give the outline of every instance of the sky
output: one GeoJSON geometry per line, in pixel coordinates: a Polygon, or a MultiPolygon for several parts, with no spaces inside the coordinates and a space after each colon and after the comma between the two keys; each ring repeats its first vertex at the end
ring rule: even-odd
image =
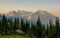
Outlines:
{"type": "Polygon", "coordinates": [[[60,16],[60,0],[0,0],[0,13],[5,13],[9,11],[16,10],[22,10],[34,12],[38,10],[39,9],[45,10],[57,16],[60,16]]]}

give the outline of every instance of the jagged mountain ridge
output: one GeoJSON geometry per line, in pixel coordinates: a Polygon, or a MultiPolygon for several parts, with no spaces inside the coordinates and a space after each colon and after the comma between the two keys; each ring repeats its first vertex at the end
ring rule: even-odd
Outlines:
{"type": "Polygon", "coordinates": [[[55,18],[57,17],[52,14],[48,12],[43,10],[39,10],[33,13],[34,12],[23,11],[19,10],[17,11],[11,11],[6,14],[6,16],[13,17],[17,17],[21,18],[21,17],[30,21],[30,22],[34,22],[34,24],[37,20],[39,15],[40,17],[40,18],[43,24],[45,24],[49,22],[49,20],[54,20],[51,22],[55,22],[55,18]]]}

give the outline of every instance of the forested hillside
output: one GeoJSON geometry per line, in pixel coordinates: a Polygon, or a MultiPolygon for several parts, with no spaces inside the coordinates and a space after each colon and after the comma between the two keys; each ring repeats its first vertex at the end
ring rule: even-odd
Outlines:
{"type": "Polygon", "coordinates": [[[44,24],[43,25],[40,19],[40,16],[38,16],[38,20],[37,20],[36,24],[31,23],[31,25],[27,19],[26,18],[26,23],[24,23],[24,19],[23,18],[19,19],[20,18],[15,18],[13,22],[12,18],[8,19],[10,18],[8,18],[4,15],[0,16],[2,17],[0,20],[0,36],[7,35],[18,35],[26,37],[35,38],[60,38],[60,28],[59,17],[56,17],[55,21],[56,20],[54,25],[52,22],[53,20],[50,19],[49,21],[49,25],[47,22],[46,26],[47,24],[46,28],[44,24]],[[21,20],[21,22],[18,21],[21,20]]]}

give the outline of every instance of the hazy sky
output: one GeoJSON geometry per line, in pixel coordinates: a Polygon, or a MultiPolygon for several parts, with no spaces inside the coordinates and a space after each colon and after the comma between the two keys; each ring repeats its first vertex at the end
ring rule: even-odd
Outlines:
{"type": "Polygon", "coordinates": [[[33,12],[38,10],[39,9],[46,10],[54,14],[59,16],[60,14],[60,0],[0,0],[0,12],[6,12],[10,10],[21,10],[32,11],[33,12]]]}

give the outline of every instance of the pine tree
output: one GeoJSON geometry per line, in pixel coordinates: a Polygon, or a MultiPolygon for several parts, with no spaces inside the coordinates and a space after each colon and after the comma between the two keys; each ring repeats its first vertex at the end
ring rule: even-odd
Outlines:
{"type": "Polygon", "coordinates": [[[48,38],[49,37],[49,33],[50,29],[49,30],[49,25],[47,24],[46,34],[48,38]]]}
{"type": "Polygon", "coordinates": [[[59,22],[59,17],[56,17],[56,38],[60,38],[59,36],[60,32],[59,34],[60,29],[59,22]]]}
{"type": "Polygon", "coordinates": [[[14,30],[18,29],[17,28],[17,19],[15,18],[14,26],[14,30]]]}
{"type": "Polygon", "coordinates": [[[36,29],[36,34],[37,38],[42,38],[42,25],[40,19],[40,17],[38,17],[36,29]]]}
{"type": "Polygon", "coordinates": [[[35,24],[34,26],[32,22],[31,27],[31,34],[34,35],[35,35],[35,24]]]}
{"type": "Polygon", "coordinates": [[[52,20],[50,18],[49,23],[50,28],[49,31],[49,38],[53,38],[54,26],[53,28],[54,25],[52,20]]]}
{"type": "Polygon", "coordinates": [[[25,31],[24,28],[24,21],[21,17],[21,30],[24,31],[25,31]]]}
{"type": "Polygon", "coordinates": [[[14,28],[16,30],[20,27],[18,26],[19,24],[19,20],[20,19],[16,18],[15,17],[14,28]]]}
{"type": "Polygon", "coordinates": [[[2,28],[1,21],[0,19],[0,34],[2,32],[2,28]]]}
{"type": "Polygon", "coordinates": [[[26,33],[29,33],[30,28],[29,21],[26,20],[26,33]]]}
{"type": "Polygon", "coordinates": [[[9,19],[8,20],[8,32],[11,32],[9,33],[13,32],[13,27],[12,23],[13,25],[12,18],[11,18],[9,19]]]}
{"type": "Polygon", "coordinates": [[[7,31],[7,27],[8,29],[7,24],[7,19],[4,14],[2,17],[2,30],[6,35],[7,31]]]}
{"type": "MultiPolygon", "coordinates": [[[[0,33],[2,33],[2,23],[1,25],[2,21],[1,20],[3,19],[0,19],[0,33]]],[[[0,16],[2,17],[1,13],[0,16]]]]}

